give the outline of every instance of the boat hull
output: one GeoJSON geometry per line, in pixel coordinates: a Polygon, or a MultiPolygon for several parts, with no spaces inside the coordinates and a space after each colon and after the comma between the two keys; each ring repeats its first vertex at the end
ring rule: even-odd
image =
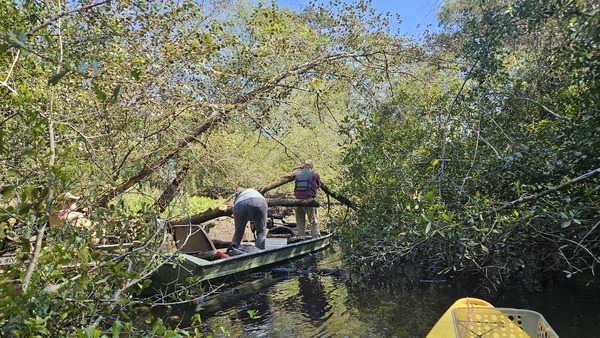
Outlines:
{"type": "Polygon", "coordinates": [[[158,270],[152,277],[154,288],[158,285],[171,285],[178,282],[183,282],[189,277],[201,277],[201,280],[215,280],[242,273],[247,273],[251,271],[267,267],[274,264],[300,257],[307,254],[318,251],[326,247],[330,244],[332,234],[328,234],[321,237],[291,244],[276,248],[264,250],[258,252],[239,255],[212,261],[206,260],[190,254],[181,254],[181,261],[168,262],[162,266],[158,270]]]}
{"type": "Polygon", "coordinates": [[[426,338],[467,337],[520,337],[524,338],[533,337],[558,338],[558,336],[546,321],[542,315],[534,311],[522,309],[504,308],[495,307],[484,300],[473,298],[461,298],[451,305],[428,334],[426,338]]]}

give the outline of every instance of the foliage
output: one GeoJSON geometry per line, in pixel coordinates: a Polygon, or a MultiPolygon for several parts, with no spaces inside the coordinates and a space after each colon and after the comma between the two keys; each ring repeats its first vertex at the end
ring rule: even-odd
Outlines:
{"type": "Polygon", "coordinates": [[[597,34],[599,13],[596,3],[587,1],[517,1],[508,3],[457,1],[447,3],[440,15],[448,30],[430,42],[433,54],[445,58],[453,55],[454,66],[449,64],[445,87],[421,88],[413,93],[405,90],[417,85],[399,84],[397,88],[407,93],[408,100],[389,96],[387,105],[349,120],[344,133],[354,138],[346,147],[344,162],[348,167],[346,193],[355,193],[369,207],[363,216],[360,229],[348,229],[346,238],[358,256],[376,257],[383,266],[412,260],[434,272],[476,272],[493,285],[507,284],[517,272],[525,270],[532,274],[564,271],[567,278],[578,272],[597,270],[598,261],[598,171],[600,160],[597,154],[600,126],[598,119],[598,67],[597,34]],[[389,110],[404,113],[394,121],[384,118],[389,110]]]}
{"type": "MultiPolygon", "coordinates": [[[[201,196],[188,196],[184,195],[178,197],[171,203],[169,207],[161,216],[166,218],[171,215],[196,214],[212,208],[216,208],[226,201],[223,199],[213,199],[209,197],[201,196]]],[[[130,193],[124,194],[117,199],[118,202],[121,202],[124,207],[124,212],[128,215],[133,217],[146,214],[150,210],[151,210],[156,200],[160,194],[155,188],[153,191],[149,191],[144,193],[130,193]]]]}

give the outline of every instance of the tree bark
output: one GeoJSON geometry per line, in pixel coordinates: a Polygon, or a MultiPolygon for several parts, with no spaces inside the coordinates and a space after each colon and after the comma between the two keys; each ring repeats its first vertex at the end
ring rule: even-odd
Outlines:
{"type": "Polygon", "coordinates": [[[187,175],[190,168],[190,162],[187,162],[177,174],[174,180],[169,185],[165,190],[156,203],[156,207],[158,211],[158,214],[162,214],[177,194],[180,192],[182,183],[187,175]]]}
{"type": "MultiPolygon", "coordinates": [[[[178,217],[171,218],[168,222],[173,225],[200,224],[219,217],[228,216],[232,216],[233,212],[233,207],[230,205],[222,205],[220,208],[210,209],[198,214],[190,216],[178,217]]],[[[303,200],[301,199],[297,199],[277,198],[273,199],[267,198],[266,200],[269,207],[281,206],[290,207],[295,207],[299,206],[306,207],[319,207],[320,205],[318,201],[314,199],[303,200]]]]}

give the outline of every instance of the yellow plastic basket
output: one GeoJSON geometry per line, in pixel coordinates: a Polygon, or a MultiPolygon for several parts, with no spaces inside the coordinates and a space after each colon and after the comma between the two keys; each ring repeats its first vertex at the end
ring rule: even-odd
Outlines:
{"type": "Polygon", "coordinates": [[[464,338],[469,337],[520,338],[530,337],[541,338],[558,338],[558,336],[540,313],[529,310],[507,308],[485,307],[460,307],[452,310],[452,315],[456,332],[456,337],[464,338]]]}

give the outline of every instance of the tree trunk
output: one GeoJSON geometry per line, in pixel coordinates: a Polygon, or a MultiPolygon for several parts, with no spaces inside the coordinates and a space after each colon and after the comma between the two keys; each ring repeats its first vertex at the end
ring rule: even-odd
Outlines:
{"type": "Polygon", "coordinates": [[[181,189],[181,186],[184,180],[187,175],[190,168],[190,162],[187,162],[177,174],[174,180],[169,185],[165,190],[156,203],[156,207],[158,211],[158,214],[162,214],[166,209],[171,202],[181,189]]]}
{"type": "MultiPolygon", "coordinates": [[[[169,220],[168,222],[173,225],[200,224],[219,217],[228,216],[232,216],[233,212],[233,206],[224,204],[220,207],[215,209],[209,209],[201,213],[191,216],[175,217],[169,220]]],[[[321,205],[314,199],[303,200],[301,199],[295,199],[279,198],[271,199],[267,198],[266,200],[269,207],[281,206],[290,207],[295,207],[299,206],[308,207],[318,207],[321,205]]]]}
{"type": "Polygon", "coordinates": [[[105,206],[110,200],[124,192],[151,174],[157,169],[184,149],[187,148],[188,144],[197,142],[199,136],[208,130],[209,130],[212,125],[220,121],[229,111],[222,110],[212,117],[206,122],[198,128],[190,135],[180,140],[176,146],[171,151],[161,158],[146,166],[139,172],[101,197],[97,203],[100,206],[105,206]]]}

